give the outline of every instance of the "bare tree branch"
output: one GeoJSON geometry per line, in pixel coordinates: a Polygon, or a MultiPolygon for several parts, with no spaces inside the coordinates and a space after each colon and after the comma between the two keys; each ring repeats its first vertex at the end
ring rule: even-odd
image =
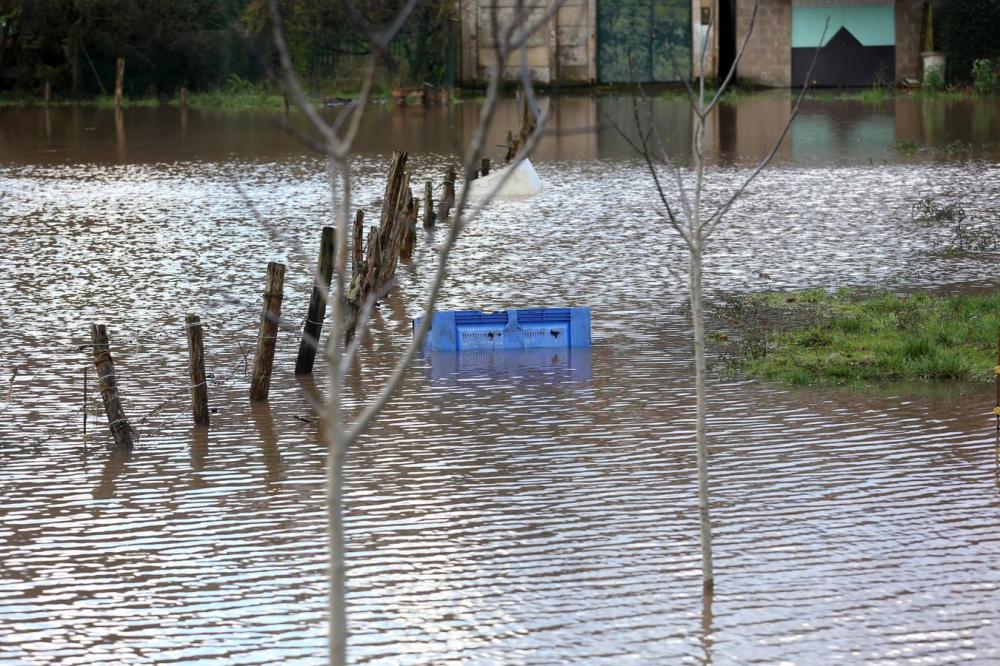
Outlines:
{"type": "Polygon", "coordinates": [[[721,205],[705,220],[705,224],[703,237],[706,238],[712,233],[726,213],[752,182],[771,161],[777,152],[798,113],[806,92],[829,26],[829,17],[827,17],[819,43],[816,49],[804,82],[797,97],[795,105],[779,136],[768,153],[748,176],[741,185],[736,188],[725,202],[721,205]]]}

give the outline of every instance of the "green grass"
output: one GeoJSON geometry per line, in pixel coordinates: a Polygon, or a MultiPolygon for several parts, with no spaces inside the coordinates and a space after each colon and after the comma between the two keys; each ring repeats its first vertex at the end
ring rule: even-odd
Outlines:
{"type": "MultiPolygon", "coordinates": [[[[161,101],[154,97],[143,97],[139,98],[131,97],[122,97],[122,108],[143,108],[156,107],[160,105],[161,101]]],[[[82,102],[82,104],[94,105],[100,108],[113,108],[115,105],[114,96],[99,96],[91,100],[82,102]]],[[[69,102],[70,105],[77,104],[81,104],[81,102],[69,102]]]]}
{"type": "MultiPolygon", "coordinates": [[[[284,100],[281,94],[269,86],[248,82],[232,76],[225,86],[220,90],[188,93],[188,107],[206,109],[275,109],[284,107],[284,100]]],[[[94,97],[74,98],[57,97],[50,102],[50,106],[56,107],[77,106],[94,106],[100,108],[114,108],[114,96],[103,95],[94,97]]],[[[180,106],[179,95],[175,94],[169,98],[145,97],[123,97],[123,108],[157,107],[162,105],[180,106]]],[[[0,106],[43,106],[43,101],[41,97],[23,93],[2,93],[0,97],[0,106]]],[[[348,98],[357,98],[358,91],[324,91],[320,94],[310,94],[310,101],[316,104],[321,103],[323,97],[348,98]]],[[[372,95],[373,99],[391,96],[390,89],[378,90],[372,95]]]]}
{"type": "Polygon", "coordinates": [[[918,90],[913,93],[914,98],[924,100],[957,100],[970,99],[974,96],[972,89],[957,87],[938,90],[925,88],[918,90]]]}
{"type": "MultiPolygon", "coordinates": [[[[737,84],[731,83],[725,90],[720,99],[720,103],[729,104],[737,104],[750,98],[758,91],[742,87],[737,84]]],[[[685,87],[671,87],[660,92],[658,96],[668,99],[688,99],[688,92],[685,87]]],[[[710,84],[706,81],[705,90],[705,95],[706,103],[712,100],[718,91],[718,87],[714,83],[710,84]]],[[[699,90],[697,81],[692,83],[692,89],[697,97],[699,90]]]]}
{"type": "MultiPolygon", "coordinates": [[[[190,108],[231,109],[264,108],[268,109],[283,108],[284,104],[283,95],[262,91],[232,92],[220,91],[193,93],[189,93],[187,103],[190,108]]],[[[180,102],[179,97],[175,97],[170,100],[169,104],[173,106],[179,106],[180,102]]]]}
{"type": "MultiPolygon", "coordinates": [[[[900,96],[900,91],[892,87],[880,86],[874,86],[869,88],[833,90],[811,89],[807,91],[806,98],[811,100],[830,101],[858,101],[870,104],[876,105],[888,102],[900,96]]],[[[799,94],[799,89],[792,89],[790,93],[793,99],[797,98],[799,94]]]]}
{"type": "MultiPolygon", "coordinates": [[[[899,381],[982,381],[993,377],[997,359],[997,338],[1000,331],[1000,291],[991,294],[942,296],[920,294],[905,296],[881,292],[869,293],[841,290],[833,294],[820,290],[806,292],[750,295],[742,298],[757,300],[756,306],[768,309],[777,321],[799,322],[791,327],[767,332],[766,352],[736,362],[749,375],[791,385],[820,384],[870,385],[899,381]]],[[[738,339],[744,334],[737,325],[728,337],[738,339]]]]}
{"type": "Polygon", "coordinates": [[[840,92],[835,95],[836,99],[844,101],[859,101],[870,104],[881,104],[895,99],[898,95],[898,91],[892,88],[878,86],[859,90],[847,91],[840,92]]]}
{"type": "Polygon", "coordinates": [[[913,155],[921,151],[923,147],[922,145],[909,139],[898,139],[894,145],[894,151],[903,155],[913,155]]]}

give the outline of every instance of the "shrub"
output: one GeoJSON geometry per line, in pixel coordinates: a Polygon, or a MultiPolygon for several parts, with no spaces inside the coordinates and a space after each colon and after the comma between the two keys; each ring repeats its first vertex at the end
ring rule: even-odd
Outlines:
{"type": "Polygon", "coordinates": [[[997,91],[998,87],[998,78],[996,69],[992,61],[985,58],[974,60],[972,72],[975,92],[980,95],[990,95],[997,91]]]}
{"type": "Polygon", "coordinates": [[[997,37],[997,26],[1000,26],[1000,0],[934,0],[935,48],[947,52],[947,78],[951,81],[968,82],[973,72],[973,62],[978,59],[1000,57],[1000,41],[997,37]]]}
{"type": "Polygon", "coordinates": [[[935,94],[944,90],[945,82],[940,68],[933,68],[925,73],[924,81],[922,91],[929,94],[935,94]]]}

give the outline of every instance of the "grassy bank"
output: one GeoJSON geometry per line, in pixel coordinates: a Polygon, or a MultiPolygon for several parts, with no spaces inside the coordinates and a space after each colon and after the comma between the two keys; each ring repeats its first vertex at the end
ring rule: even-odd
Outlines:
{"type": "MultiPolygon", "coordinates": [[[[975,91],[970,88],[952,88],[939,90],[927,89],[917,89],[913,90],[884,86],[875,86],[868,88],[842,89],[813,89],[807,92],[806,99],[825,101],[851,101],[862,102],[874,105],[883,104],[898,99],[935,100],[954,100],[973,99],[977,97],[975,91]]],[[[792,90],[793,97],[798,96],[798,90],[792,90]]]]}
{"type": "MultiPolygon", "coordinates": [[[[281,94],[267,87],[256,87],[240,90],[224,90],[189,93],[187,103],[190,108],[203,109],[278,109],[284,107],[284,100],[281,94]]],[[[95,97],[73,98],[56,98],[50,101],[51,107],[63,107],[86,106],[102,108],[114,108],[114,96],[101,95],[95,97]]],[[[136,108],[180,105],[180,97],[176,95],[168,97],[123,97],[123,108],[136,108]]],[[[7,93],[0,96],[0,107],[24,107],[45,105],[42,98],[28,95],[7,93]]],[[[356,92],[334,92],[310,95],[310,100],[315,104],[321,104],[324,98],[342,99],[353,99],[358,96],[356,92]]],[[[373,94],[373,99],[389,98],[391,92],[386,90],[373,94]]]]}
{"type": "Polygon", "coordinates": [[[888,293],[841,290],[831,294],[820,289],[802,292],[758,294],[730,299],[720,312],[727,328],[713,337],[732,364],[752,376],[793,385],[820,384],[868,385],[898,381],[983,381],[992,378],[997,361],[997,337],[1000,330],[1000,293],[935,296],[924,294],[902,296],[888,293]]]}
{"type": "MultiPolygon", "coordinates": [[[[267,92],[240,93],[219,92],[190,93],[188,97],[188,106],[192,108],[281,108],[284,102],[281,95],[267,92]]],[[[79,106],[105,108],[114,108],[113,95],[70,99],[60,97],[49,102],[51,107],[74,107],[79,106]]],[[[168,98],[148,97],[123,97],[122,104],[124,108],[136,108],[166,106],[179,106],[180,101],[178,96],[168,98]]],[[[0,95],[0,107],[21,107],[44,106],[42,98],[22,95],[0,95]]],[[[318,97],[314,102],[319,102],[318,97]]]]}

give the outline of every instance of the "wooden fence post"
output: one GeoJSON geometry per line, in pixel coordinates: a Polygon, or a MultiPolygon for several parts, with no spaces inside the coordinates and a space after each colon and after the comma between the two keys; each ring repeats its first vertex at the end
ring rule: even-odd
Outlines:
{"type": "Polygon", "coordinates": [[[446,175],[444,185],[444,191],[439,205],[439,209],[437,219],[443,222],[447,220],[452,206],[455,200],[455,187],[456,173],[453,166],[449,166],[446,175]]]}
{"type": "Polygon", "coordinates": [[[411,196],[408,208],[404,217],[404,227],[402,233],[402,239],[399,252],[399,259],[408,261],[412,259],[412,255],[416,234],[415,228],[419,216],[420,200],[411,196]]]}
{"type": "Polygon", "coordinates": [[[98,376],[98,381],[115,448],[122,451],[131,451],[134,446],[134,433],[126,418],[120,399],[115,373],[114,364],[110,351],[108,336],[105,325],[91,324],[91,331],[94,361],[98,376]]]}
{"type": "Polygon", "coordinates": [[[122,105],[123,95],[123,83],[124,77],[125,59],[122,57],[118,57],[116,63],[115,94],[115,108],[120,109],[122,105]]]}
{"type": "Polygon", "coordinates": [[[352,241],[352,273],[356,273],[358,265],[362,262],[364,250],[363,246],[364,216],[364,211],[359,209],[356,214],[353,228],[352,241]]]}
{"type": "Polygon", "coordinates": [[[267,400],[275,350],[283,295],[283,281],[285,265],[275,262],[268,262],[267,275],[259,333],[251,380],[250,397],[252,402],[263,402],[267,400]]]}
{"type": "Polygon", "coordinates": [[[300,343],[295,370],[296,375],[312,374],[328,300],[324,294],[329,294],[334,264],[334,228],[328,226],[323,228],[321,236],[321,244],[317,268],[317,279],[321,279],[325,289],[318,284],[314,284],[302,337],[300,343]]]}
{"type": "Polygon", "coordinates": [[[433,190],[431,181],[426,181],[424,191],[424,216],[423,227],[426,229],[430,229],[434,227],[436,216],[433,207],[432,191],[433,190]]]}
{"type": "Polygon", "coordinates": [[[195,424],[201,426],[209,426],[210,422],[208,403],[207,380],[205,371],[204,356],[203,330],[199,317],[190,313],[186,318],[185,323],[189,355],[189,375],[191,383],[191,391],[193,418],[195,424]]]}

